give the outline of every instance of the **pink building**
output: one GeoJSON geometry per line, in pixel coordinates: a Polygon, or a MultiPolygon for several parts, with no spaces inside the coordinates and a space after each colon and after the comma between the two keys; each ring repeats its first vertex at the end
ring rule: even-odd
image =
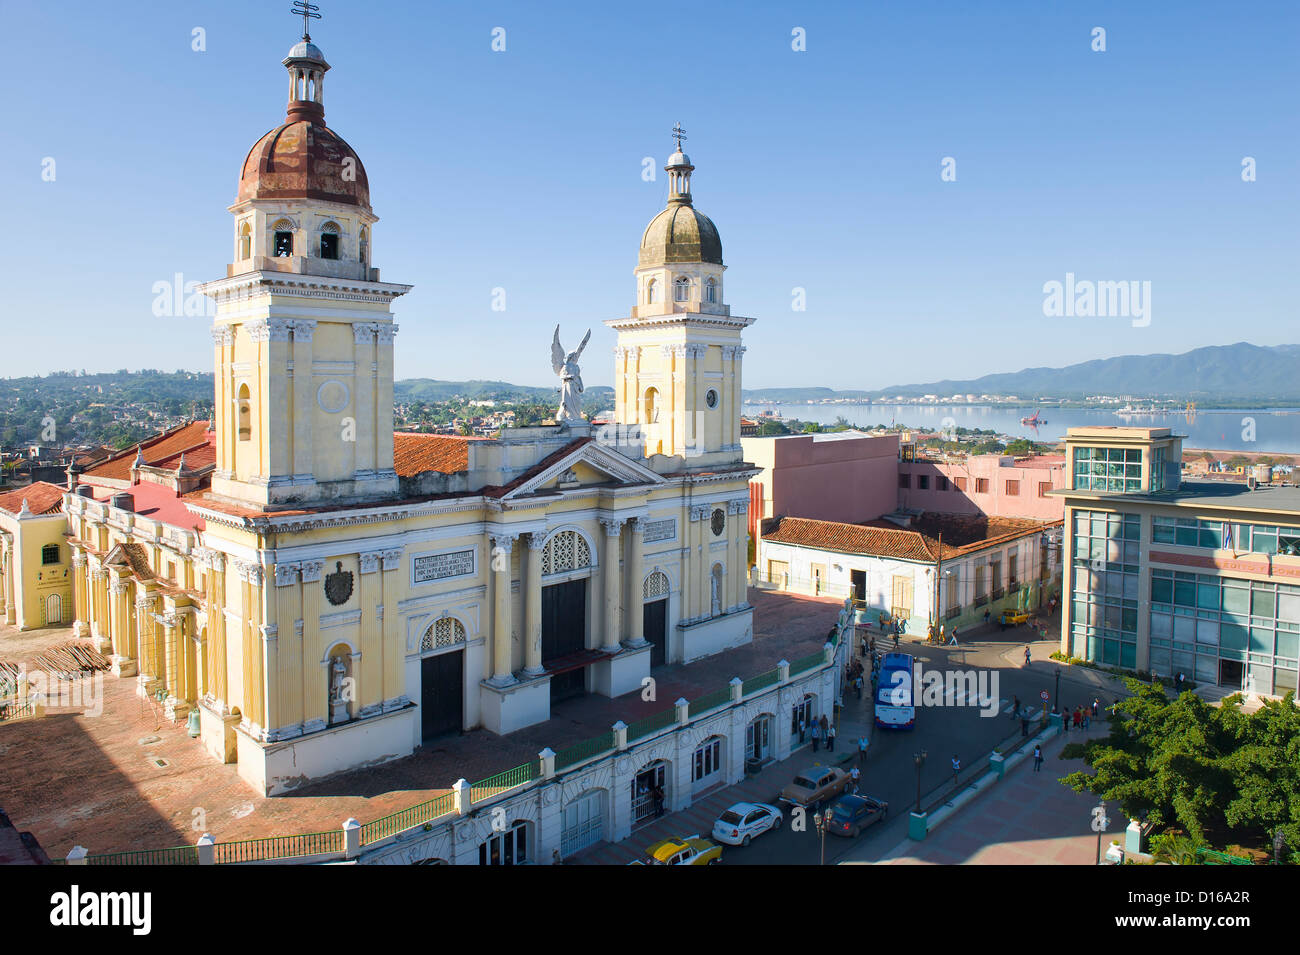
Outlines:
{"type": "Polygon", "coordinates": [[[742,438],[745,459],[764,469],[751,483],[750,534],[761,519],[786,516],[851,523],[873,520],[896,509],[899,460],[899,435],[869,436],[854,431],[764,438],[742,438]]]}
{"type": "Polygon", "coordinates": [[[1067,487],[1064,455],[1044,455],[1015,459],[1007,455],[975,455],[960,463],[923,460],[899,461],[897,467],[897,507],[918,508],[928,512],[1028,519],[1048,522],[1062,520],[1064,511],[1062,498],[1051,496],[1049,492],[1067,487]]]}

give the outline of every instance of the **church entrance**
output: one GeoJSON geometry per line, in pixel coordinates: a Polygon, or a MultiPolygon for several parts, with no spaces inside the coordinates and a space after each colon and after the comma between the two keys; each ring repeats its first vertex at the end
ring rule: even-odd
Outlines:
{"type": "Polygon", "coordinates": [[[651,667],[657,667],[666,663],[667,647],[667,618],[668,598],[644,603],[643,611],[644,638],[652,644],[651,659],[651,667]]]}
{"type": "Polygon", "coordinates": [[[587,578],[544,587],[542,593],[542,665],[551,672],[551,700],[552,704],[581,695],[585,692],[586,637],[587,578]]]}
{"type": "Polygon", "coordinates": [[[421,701],[422,739],[426,741],[447,733],[460,731],[463,727],[463,650],[454,650],[421,659],[421,701]]]}

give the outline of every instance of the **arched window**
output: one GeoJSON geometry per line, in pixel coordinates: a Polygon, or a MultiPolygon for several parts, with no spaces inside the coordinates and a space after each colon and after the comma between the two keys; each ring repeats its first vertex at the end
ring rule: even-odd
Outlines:
{"type": "Polygon", "coordinates": [[[662,571],[656,571],[644,580],[643,589],[643,599],[649,601],[668,596],[670,592],[670,581],[662,571]]]}
{"type": "Polygon", "coordinates": [[[711,304],[716,303],[716,283],[713,278],[709,278],[706,283],[705,288],[705,298],[706,302],[711,304]]]}
{"type": "Polygon", "coordinates": [[[423,637],[420,648],[420,652],[424,653],[449,647],[464,643],[466,639],[466,632],[464,627],[457,618],[445,617],[438,620],[428,628],[423,637]]]}
{"type": "Polygon", "coordinates": [[[674,302],[688,302],[690,298],[691,280],[685,276],[679,276],[674,283],[674,302]]]}
{"type": "Polygon", "coordinates": [[[240,441],[248,441],[251,437],[251,408],[250,391],[247,384],[240,384],[237,400],[238,428],[238,436],[240,441]]]}
{"type": "Polygon", "coordinates": [[[251,256],[251,228],[248,222],[244,221],[241,225],[239,235],[239,256],[241,260],[248,260],[251,256]]]}
{"type": "Polygon", "coordinates": [[[645,412],[644,417],[644,423],[658,423],[658,403],[659,393],[654,387],[647,389],[645,394],[644,409],[645,412]]]}
{"type": "Polygon", "coordinates": [[[293,245],[293,225],[288,219],[281,219],[274,224],[273,229],[274,236],[273,253],[274,257],[290,257],[294,254],[293,245]]]}
{"type": "Polygon", "coordinates": [[[584,537],[576,531],[563,531],[558,533],[545,545],[542,558],[542,574],[546,575],[591,567],[591,558],[590,549],[584,537]]]}
{"type": "Polygon", "coordinates": [[[338,225],[332,221],[326,223],[321,227],[319,258],[324,259],[337,260],[339,256],[340,231],[338,225]]]}
{"type": "Polygon", "coordinates": [[[359,245],[359,260],[364,266],[368,266],[369,239],[367,227],[363,226],[360,230],[359,245]]]}
{"type": "Polygon", "coordinates": [[[646,298],[647,304],[655,304],[658,299],[658,283],[656,279],[652,278],[647,282],[646,289],[646,298]]]}

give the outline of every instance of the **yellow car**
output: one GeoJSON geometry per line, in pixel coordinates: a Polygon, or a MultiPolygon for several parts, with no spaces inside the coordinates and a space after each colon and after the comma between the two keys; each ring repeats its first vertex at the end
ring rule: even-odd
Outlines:
{"type": "Polygon", "coordinates": [[[1029,620],[1029,615],[1028,611],[1022,610],[1006,609],[1001,612],[999,620],[1002,629],[1023,624],[1029,620]]]}
{"type": "Polygon", "coordinates": [[[650,865],[712,865],[721,860],[722,846],[696,835],[666,839],[648,846],[646,850],[650,865]]]}

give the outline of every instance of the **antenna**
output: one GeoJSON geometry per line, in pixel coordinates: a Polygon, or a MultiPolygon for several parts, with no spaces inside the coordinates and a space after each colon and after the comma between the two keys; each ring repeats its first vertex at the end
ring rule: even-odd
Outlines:
{"type": "Polygon", "coordinates": [[[321,19],[321,15],[318,13],[319,7],[303,0],[293,0],[293,7],[290,12],[295,15],[303,17],[303,34],[302,39],[307,40],[311,40],[308,30],[308,23],[309,19],[321,19]]]}

